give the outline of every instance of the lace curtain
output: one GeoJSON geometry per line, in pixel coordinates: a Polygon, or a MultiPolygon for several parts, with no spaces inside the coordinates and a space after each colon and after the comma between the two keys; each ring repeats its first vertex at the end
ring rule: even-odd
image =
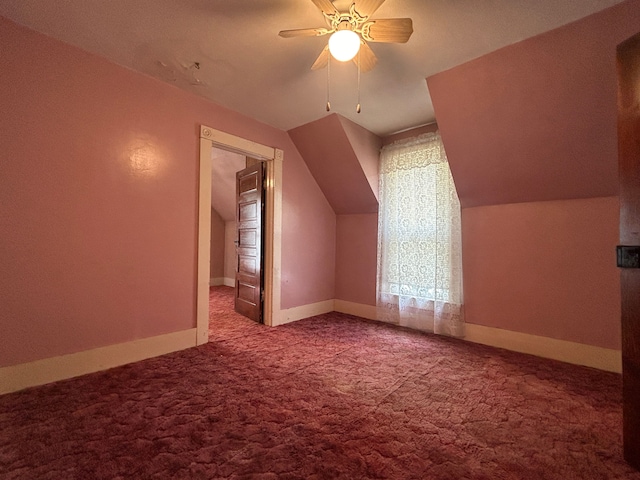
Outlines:
{"type": "Polygon", "coordinates": [[[460,205],[443,145],[438,133],[431,133],[383,147],[380,159],[377,302],[378,319],[408,327],[454,336],[463,336],[461,236],[460,205]]]}

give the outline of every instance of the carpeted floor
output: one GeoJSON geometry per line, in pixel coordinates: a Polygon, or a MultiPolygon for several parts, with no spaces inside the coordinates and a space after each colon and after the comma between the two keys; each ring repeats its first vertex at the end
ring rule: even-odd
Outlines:
{"type": "Polygon", "coordinates": [[[232,299],[229,288],[212,288],[210,344],[91,375],[0,397],[0,479],[184,478],[285,479],[563,479],[640,479],[640,474],[623,463],[621,443],[621,376],[416,332],[333,313],[271,329],[229,312],[232,299]]]}

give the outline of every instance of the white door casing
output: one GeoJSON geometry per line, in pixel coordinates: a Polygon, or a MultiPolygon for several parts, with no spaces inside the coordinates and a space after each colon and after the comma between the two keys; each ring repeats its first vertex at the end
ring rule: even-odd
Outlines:
{"type": "Polygon", "coordinates": [[[211,218],[211,155],[213,147],[220,148],[264,161],[266,165],[266,216],[265,220],[264,281],[265,298],[264,303],[264,325],[274,326],[279,324],[280,314],[282,214],[282,181],[283,151],[275,148],[266,146],[202,125],[200,129],[199,209],[198,220],[196,321],[197,333],[196,344],[200,345],[208,342],[209,308],[209,285],[211,218]]]}

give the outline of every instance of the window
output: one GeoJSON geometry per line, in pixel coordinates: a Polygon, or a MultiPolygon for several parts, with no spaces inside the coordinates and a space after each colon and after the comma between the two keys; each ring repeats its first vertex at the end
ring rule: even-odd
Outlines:
{"type": "Polygon", "coordinates": [[[438,133],[424,135],[384,147],[380,159],[380,200],[378,230],[378,310],[380,319],[407,326],[461,337],[463,328],[460,206],[444,148],[438,133]]]}

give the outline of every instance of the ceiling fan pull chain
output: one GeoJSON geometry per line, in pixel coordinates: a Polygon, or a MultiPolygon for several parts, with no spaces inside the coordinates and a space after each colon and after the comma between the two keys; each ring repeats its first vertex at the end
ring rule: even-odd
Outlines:
{"type": "Polygon", "coordinates": [[[330,102],[330,73],[331,55],[329,55],[327,65],[327,97],[326,110],[328,113],[331,109],[330,102]]]}
{"type": "Polygon", "coordinates": [[[360,96],[360,90],[361,68],[361,54],[359,49],[358,53],[357,72],[357,103],[356,112],[359,114],[361,111],[360,96]]]}

